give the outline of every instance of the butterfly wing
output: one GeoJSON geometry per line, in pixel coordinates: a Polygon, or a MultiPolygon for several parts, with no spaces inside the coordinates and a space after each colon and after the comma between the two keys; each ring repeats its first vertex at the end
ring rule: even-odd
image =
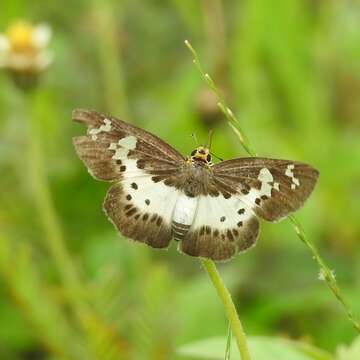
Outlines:
{"type": "Polygon", "coordinates": [[[198,206],[194,221],[187,233],[179,244],[179,251],[192,256],[197,256],[211,259],[217,261],[222,261],[227,260],[234,256],[237,252],[246,250],[255,244],[259,231],[259,223],[252,210],[237,198],[231,196],[226,198],[221,195],[217,196],[201,195],[198,200],[198,206]]]}
{"type": "Polygon", "coordinates": [[[268,221],[276,221],[299,209],[302,206],[313,190],[319,175],[318,171],[309,165],[298,162],[283,160],[278,160],[263,158],[242,158],[225,161],[217,164],[213,167],[214,180],[223,193],[229,193],[242,201],[245,205],[253,210],[255,214],[268,221]]]}
{"type": "Polygon", "coordinates": [[[117,182],[109,189],[103,206],[106,213],[117,229],[125,236],[158,248],[167,247],[172,237],[171,226],[171,218],[178,192],[174,185],[184,159],[181,154],[157,137],[143,130],[114,118],[94,111],[84,110],[74,110],[73,115],[74,120],[85,124],[88,128],[87,135],[74,138],[74,145],[77,153],[87,167],[89,171],[96,179],[117,182]]]}
{"type": "Polygon", "coordinates": [[[212,184],[219,193],[219,196],[202,195],[199,199],[195,220],[179,246],[180,251],[193,256],[197,256],[219,260],[227,260],[240,251],[244,251],[255,244],[259,231],[259,224],[256,215],[268,221],[276,221],[301,207],[312,191],[318,177],[318,171],[308,165],[302,163],[283,160],[277,160],[262,158],[240,158],[219,163],[212,167],[212,184]]]}
{"type": "Polygon", "coordinates": [[[87,125],[88,129],[86,136],[75,137],[73,140],[76,151],[79,156],[83,161],[93,176],[99,180],[112,181],[123,178],[126,171],[126,177],[131,175],[130,171],[136,170],[134,175],[139,176],[137,169],[141,170],[151,175],[156,175],[164,178],[174,174],[178,170],[179,166],[184,160],[182,155],[155,135],[115,118],[90,110],[74,110],[73,115],[73,120],[87,125]],[[126,169],[127,164],[129,169],[126,169]]]}

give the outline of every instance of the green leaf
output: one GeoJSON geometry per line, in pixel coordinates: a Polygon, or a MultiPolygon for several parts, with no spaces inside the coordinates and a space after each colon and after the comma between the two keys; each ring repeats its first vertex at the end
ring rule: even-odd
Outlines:
{"type": "MultiPolygon", "coordinates": [[[[334,360],[334,357],[326,352],[305,343],[278,338],[262,337],[248,337],[251,360],[334,360]]],[[[224,356],[224,350],[226,347],[226,338],[218,337],[195,342],[178,348],[178,355],[183,359],[195,359],[218,360],[223,360],[224,356]]],[[[234,345],[231,350],[231,359],[239,359],[238,350],[234,345]]]]}

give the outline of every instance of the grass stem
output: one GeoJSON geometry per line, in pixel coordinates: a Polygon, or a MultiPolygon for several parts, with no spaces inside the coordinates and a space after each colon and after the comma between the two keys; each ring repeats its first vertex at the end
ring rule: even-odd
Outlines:
{"type": "Polygon", "coordinates": [[[225,308],[225,311],[231,326],[232,331],[235,337],[239,352],[241,356],[241,360],[250,360],[250,356],[247,344],[246,334],[245,333],[230,294],[222,280],[218,271],[213,261],[206,259],[201,259],[201,263],[208,275],[217,291],[218,294],[225,308]]]}

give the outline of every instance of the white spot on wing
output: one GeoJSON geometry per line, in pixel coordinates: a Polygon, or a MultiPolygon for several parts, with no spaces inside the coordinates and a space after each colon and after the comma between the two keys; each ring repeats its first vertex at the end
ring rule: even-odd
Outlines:
{"type": "Polygon", "coordinates": [[[97,140],[97,134],[101,133],[102,132],[110,132],[112,128],[111,126],[111,122],[109,119],[105,118],[103,121],[104,124],[102,125],[98,128],[94,128],[90,130],[89,131],[90,136],[91,134],[92,140],[97,140]]]}
{"type": "Polygon", "coordinates": [[[128,149],[130,150],[134,150],[136,147],[137,140],[135,136],[130,135],[130,136],[125,137],[121,139],[118,141],[118,145],[128,149]]]}
{"type": "Polygon", "coordinates": [[[126,158],[128,158],[127,157],[129,150],[125,148],[120,147],[115,150],[115,154],[112,157],[112,159],[116,160],[120,160],[126,158]]]}
{"type": "Polygon", "coordinates": [[[273,181],[273,177],[270,171],[266,168],[262,168],[260,171],[258,178],[260,181],[267,182],[271,182],[273,181]]]}
{"type": "Polygon", "coordinates": [[[261,182],[260,196],[261,195],[265,195],[269,197],[271,197],[271,191],[273,187],[270,183],[274,182],[273,181],[273,177],[270,171],[266,168],[262,168],[258,176],[258,180],[262,181],[261,182]]]}
{"type": "Polygon", "coordinates": [[[292,170],[294,169],[295,165],[293,164],[289,164],[286,169],[285,171],[285,175],[291,178],[292,182],[291,185],[291,189],[294,190],[295,190],[297,186],[300,186],[300,182],[298,178],[296,178],[292,170]]]}
{"type": "Polygon", "coordinates": [[[272,197],[272,188],[280,192],[280,184],[274,181],[274,177],[268,168],[265,167],[260,170],[258,177],[258,180],[261,181],[261,187],[259,190],[255,188],[251,188],[248,194],[240,194],[236,197],[241,201],[248,207],[253,208],[256,206],[260,206],[255,201],[263,196],[272,197]]]}
{"type": "Polygon", "coordinates": [[[289,177],[293,177],[294,175],[292,171],[294,168],[294,164],[289,164],[289,166],[288,164],[285,172],[285,175],[289,177]]]}
{"type": "Polygon", "coordinates": [[[131,135],[121,139],[116,143],[110,143],[108,149],[113,150],[115,150],[115,154],[112,157],[112,159],[119,160],[126,159],[130,150],[132,150],[136,148],[137,138],[131,135]]]}

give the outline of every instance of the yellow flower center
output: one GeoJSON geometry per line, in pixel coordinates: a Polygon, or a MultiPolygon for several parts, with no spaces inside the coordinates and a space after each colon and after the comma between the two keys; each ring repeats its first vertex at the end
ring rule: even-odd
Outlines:
{"type": "Polygon", "coordinates": [[[17,21],[9,27],[6,33],[8,39],[11,47],[13,51],[20,52],[31,52],[35,50],[33,42],[33,26],[27,22],[21,21],[17,21]]]}

